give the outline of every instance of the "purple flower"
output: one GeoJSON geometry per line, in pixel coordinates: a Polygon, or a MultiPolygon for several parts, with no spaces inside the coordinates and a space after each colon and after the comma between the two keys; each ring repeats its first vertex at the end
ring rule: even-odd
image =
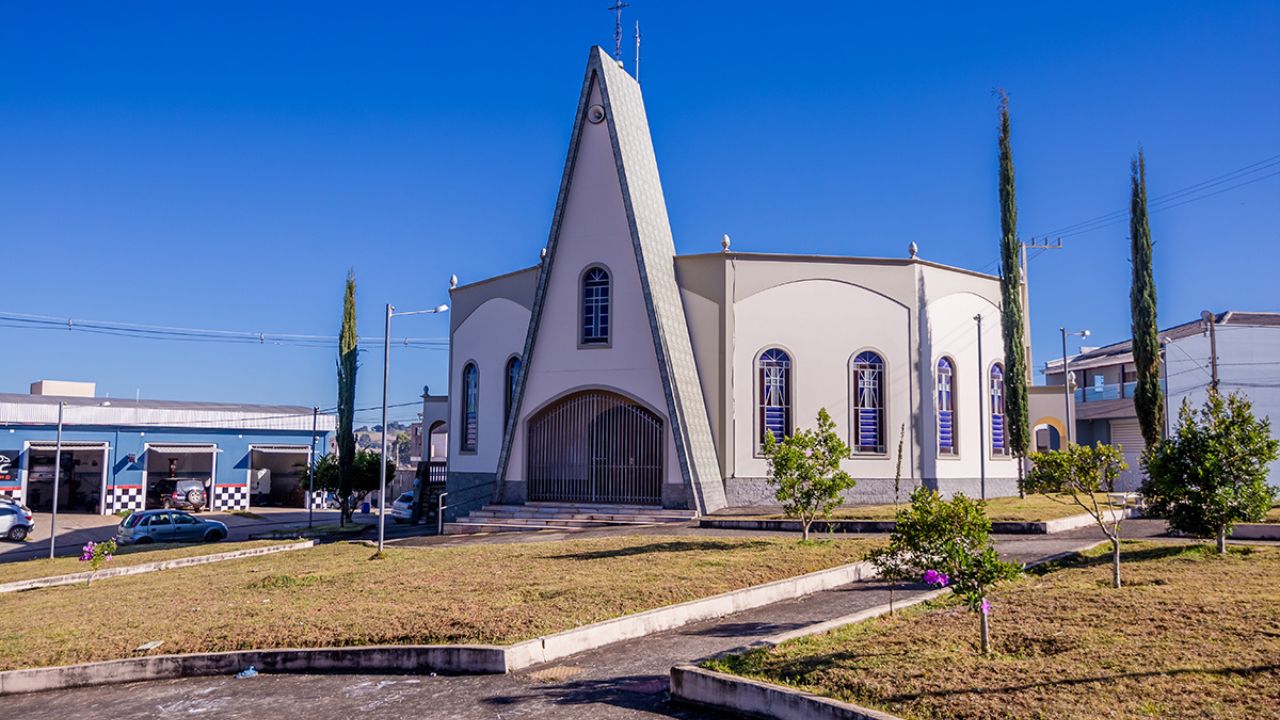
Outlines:
{"type": "Polygon", "coordinates": [[[984,615],[988,615],[990,612],[990,605],[989,601],[985,598],[983,598],[980,605],[980,612],[984,615]]]}
{"type": "Polygon", "coordinates": [[[946,574],[933,569],[925,570],[923,577],[923,582],[930,585],[935,585],[939,587],[946,587],[949,583],[949,578],[946,574]]]}

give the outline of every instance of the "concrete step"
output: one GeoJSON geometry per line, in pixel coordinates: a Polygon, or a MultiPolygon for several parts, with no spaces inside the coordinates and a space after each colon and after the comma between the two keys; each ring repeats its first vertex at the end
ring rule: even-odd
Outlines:
{"type": "MultiPolygon", "coordinates": [[[[459,521],[450,523],[444,523],[443,530],[445,535],[482,533],[493,532],[532,532],[546,530],[552,530],[564,532],[579,532],[596,527],[620,526],[616,523],[598,524],[569,524],[554,522],[536,522],[520,523],[501,521],[469,521],[464,519],[459,521]]],[[[628,523],[632,526],[650,526],[654,523],[628,523]]]]}
{"type": "Polygon", "coordinates": [[[675,523],[688,522],[691,518],[680,515],[672,515],[652,513],[637,514],[621,513],[606,514],[602,513],[538,512],[483,509],[474,511],[468,516],[472,519],[526,519],[567,520],[616,521],[671,522],[675,523]]]}

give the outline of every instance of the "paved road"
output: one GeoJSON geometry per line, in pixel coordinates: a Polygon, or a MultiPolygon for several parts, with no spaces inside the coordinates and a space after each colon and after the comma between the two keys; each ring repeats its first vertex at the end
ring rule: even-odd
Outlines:
{"type": "MultiPolygon", "coordinates": [[[[205,512],[198,515],[228,524],[229,541],[249,540],[251,535],[282,529],[307,526],[307,510],[290,508],[256,508],[252,511],[262,518],[252,518],[220,512],[205,512]]],[[[57,556],[78,555],[84,544],[91,540],[97,542],[113,537],[120,518],[116,516],[74,513],[59,513],[56,546],[57,556]]],[[[49,537],[50,517],[49,513],[35,513],[36,532],[23,543],[0,541],[0,563],[46,557],[49,552],[49,537]]],[[[338,510],[316,510],[314,520],[316,525],[337,523],[338,510]]],[[[357,515],[355,520],[366,523],[376,522],[376,515],[357,515]]],[[[388,520],[388,529],[393,526],[388,520]]]]}
{"type": "MultiPolygon", "coordinates": [[[[674,707],[667,700],[667,676],[671,665],[746,646],[765,637],[886,603],[889,595],[884,583],[863,582],[591,651],[510,675],[435,677],[430,676],[276,675],[243,680],[226,677],[199,678],[42,693],[4,699],[6,717],[60,720],[73,716],[127,720],[162,717],[208,717],[226,720],[298,719],[303,720],[345,720],[371,712],[380,718],[456,718],[494,720],[525,718],[720,718],[705,711],[674,707]]],[[[1054,536],[1003,536],[997,542],[1003,555],[1025,561],[1069,550],[1102,537],[1092,528],[1054,536]]],[[[1126,524],[1129,537],[1162,533],[1163,523],[1134,520],[1126,524]]]]}

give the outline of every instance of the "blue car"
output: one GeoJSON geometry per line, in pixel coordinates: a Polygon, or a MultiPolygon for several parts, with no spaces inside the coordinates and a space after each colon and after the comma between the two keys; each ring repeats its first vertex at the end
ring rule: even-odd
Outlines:
{"type": "Polygon", "coordinates": [[[172,510],[146,510],[132,513],[122,521],[118,527],[116,538],[118,545],[183,542],[215,542],[225,539],[228,535],[227,525],[218,521],[198,518],[185,512],[172,510]]]}

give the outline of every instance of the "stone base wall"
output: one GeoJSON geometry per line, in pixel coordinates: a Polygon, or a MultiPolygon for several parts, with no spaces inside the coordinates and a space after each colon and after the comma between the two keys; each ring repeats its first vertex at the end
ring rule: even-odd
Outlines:
{"type": "Polygon", "coordinates": [[[462,516],[493,502],[497,484],[496,473],[455,472],[451,471],[447,474],[446,491],[450,494],[446,497],[445,522],[451,522],[462,516]]]}
{"type": "MultiPolygon", "coordinates": [[[[725,480],[725,489],[729,507],[775,506],[779,504],[765,477],[732,477],[725,480]]],[[[843,494],[846,505],[889,504],[894,502],[894,478],[867,478],[858,480],[857,485],[843,494]]],[[[961,491],[968,496],[975,498],[980,496],[980,478],[935,478],[922,480],[924,485],[938,491],[947,498],[961,491]]],[[[986,483],[987,498],[1017,495],[1017,481],[1012,478],[987,478],[986,483]]],[[[922,481],[918,479],[902,478],[898,500],[905,502],[922,481]]]]}

